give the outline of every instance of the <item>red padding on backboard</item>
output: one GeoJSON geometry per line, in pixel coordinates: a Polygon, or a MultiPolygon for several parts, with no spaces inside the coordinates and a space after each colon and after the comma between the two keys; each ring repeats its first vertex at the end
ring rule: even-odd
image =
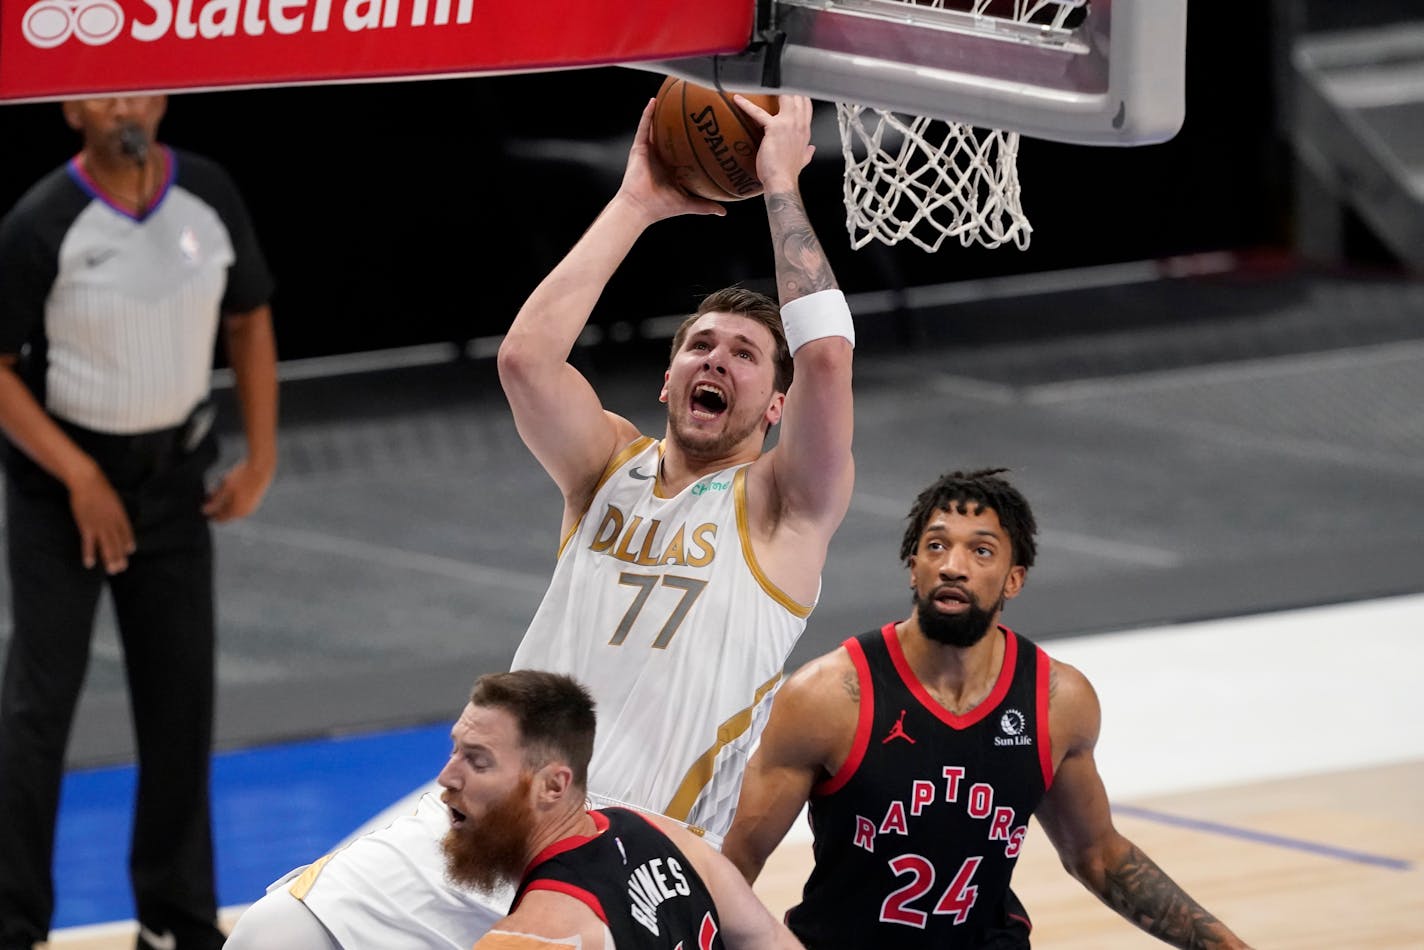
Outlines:
{"type": "Polygon", "coordinates": [[[216,88],[538,70],[740,52],[751,40],[754,0],[309,0],[5,0],[0,5],[0,100],[39,99],[128,92],[216,88]]]}

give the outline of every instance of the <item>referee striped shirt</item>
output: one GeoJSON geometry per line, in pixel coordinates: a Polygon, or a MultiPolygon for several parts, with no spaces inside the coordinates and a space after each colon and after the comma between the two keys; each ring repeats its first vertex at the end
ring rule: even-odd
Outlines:
{"type": "Polygon", "coordinates": [[[178,426],[208,393],[219,315],[249,311],[268,301],[273,283],[239,194],[226,173],[205,158],[164,148],[165,176],[149,210],[138,217],[113,204],[74,159],[35,184],[0,225],[0,353],[21,354],[21,376],[50,414],[90,430],[113,434],[135,434],[178,426]]]}

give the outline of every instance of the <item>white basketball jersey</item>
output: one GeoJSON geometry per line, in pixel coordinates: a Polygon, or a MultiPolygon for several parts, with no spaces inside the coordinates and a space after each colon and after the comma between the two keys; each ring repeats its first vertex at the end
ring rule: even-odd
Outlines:
{"type": "Polygon", "coordinates": [[[591,798],[660,812],[720,838],[730,824],[747,758],[763,727],[787,657],[803,631],[811,608],[793,601],[766,578],[755,561],[746,520],[746,464],[704,477],[668,499],[657,494],[661,444],[645,436],[624,449],[609,465],[587,511],[563,542],[551,584],[514,658],[512,669],[541,669],[570,674],[590,688],[597,705],[597,736],[588,784],[591,798]]]}

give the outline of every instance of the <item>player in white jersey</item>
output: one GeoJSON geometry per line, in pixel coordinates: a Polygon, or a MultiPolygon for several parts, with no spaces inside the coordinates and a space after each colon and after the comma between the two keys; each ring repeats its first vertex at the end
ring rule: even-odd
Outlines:
{"type": "Polygon", "coordinates": [[[782,592],[758,567],[747,521],[747,463],[710,473],[670,497],[659,493],[663,444],[643,437],[619,453],[572,536],[566,539],[548,592],[515,656],[514,669],[578,670],[589,683],[606,727],[599,732],[589,782],[590,795],[599,805],[631,803],[706,830],[717,844],[729,825],[745,764],[786,658],[800,636],[811,609],[782,592]]]}
{"type": "MultiPolygon", "coordinates": [[[[770,225],[780,303],[737,287],[715,293],[678,330],[660,396],[669,408],[666,432],[657,443],[608,410],[568,358],[605,286],[642,232],[660,220],[683,214],[726,214],[722,205],[686,194],[654,156],[651,138],[652,101],[644,109],[620,189],[577,244],[527,299],[501,346],[498,369],[521,436],[565,498],[559,562],[552,584],[515,657],[515,667],[540,667],[573,675],[591,688],[603,723],[588,786],[591,797],[671,815],[716,833],[726,829],[737,797],[741,767],[759,731],[760,717],[815,600],[829,541],[847,510],[853,484],[851,366],[854,335],[850,315],[801,200],[798,175],[810,160],[810,100],[784,95],[775,116],[738,97],[738,103],[765,131],[756,159],[770,225]],[[780,424],[778,445],[763,453],[767,432],[780,424]]],[[[241,919],[227,946],[235,950],[322,946],[392,950],[469,947],[507,908],[507,897],[468,893],[442,881],[441,840],[451,826],[442,806],[426,797],[415,810],[307,868],[293,884],[275,887],[241,919]]]]}

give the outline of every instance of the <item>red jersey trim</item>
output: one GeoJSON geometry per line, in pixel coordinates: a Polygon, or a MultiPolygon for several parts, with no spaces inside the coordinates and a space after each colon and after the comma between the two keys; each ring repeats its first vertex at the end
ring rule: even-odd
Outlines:
{"type": "MultiPolygon", "coordinates": [[[[591,810],[587,812],[596,825],[596,834],[588,836],[574,835],[556,841],[537,854],[525,870],[526,878],[541,864],[558,855],[581,846],[602,834],[609,826],[609,819],[601,811],[591,810]]],[[[531,890],[550,890],[564,893],[588,905],[606,924],[607,920],[596,897],[590,893],[564,882],[536,879],[525,884],[519,898],[511,908],[511,913],[522,901],[524,894],[531,890]]]]}
{"type": "Polygon", "coordinates": [[[903,652],[893,623],[885,626],[882,631],[890,657],[904,685],[926,709],[951,728],[964,729],[981,721],[994,711],[1002,701],[1011,686],[1017,661],[1018,638],[1010,629],[1000,626],[1005,636],[1005,650],[1001,668],[994,686],[988,696],[973,709],[963,716],[953,714],[932,697],[911,669],[903,652]]]}
{"type": "Polygon", "coordinates": [[[1052,761],[1051,736],[1049,713],[1049,690],[1051,667],[1051,659],[1043,648],[1036,648],[1036,710],[1037,744],[1045,791],[1051,786],[1054,776],[1052,761]]]}
{"type": "Polygon", "coordinates": [[[538,890],[561,893],[585,904],[607,927],[609,923],[605,912],[596,896],[589,891],[563,881],[547,880],[537,880],[527,885],[523,894],[538,890]]]}
{"type": "MultiPolygon", "coordinates": [[[[812,788],[812,795],[825,796],[837,792],[852,778],[863,760],[869,744],[874,716],[874,689],[866,657],[860,643],[854,638],[845,640],[844,645],[856,670],[861,695],[858,720],[852,748],[846,760],[833,776],[812,788]]],[[[886,627],[893,630],[893,623],[886,627]]]]}
{"type": "Polygon", "coordinates": [[[587,836],[573,835],[556,841],[537,854],[532,860],[526,869],[526,875],[540,864],[558,855],[583,845],[602,834],[609,826],[609,820],[601,811],[591,810],[586,813],[593,819],[597,830],[595,834],[587,836]]]}

